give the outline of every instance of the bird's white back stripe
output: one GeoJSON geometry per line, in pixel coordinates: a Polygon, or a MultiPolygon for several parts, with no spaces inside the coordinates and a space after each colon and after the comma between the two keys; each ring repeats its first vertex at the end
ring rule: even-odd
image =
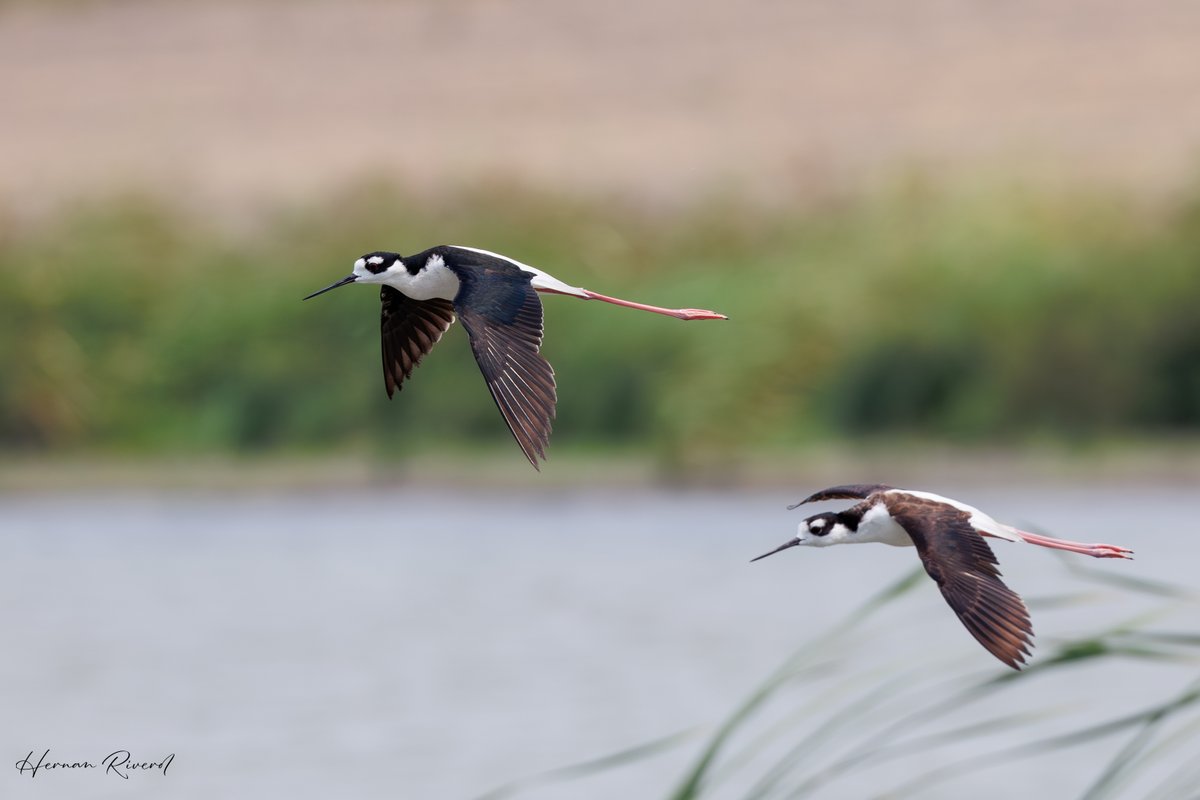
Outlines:
{"type": "Polygon", "coordinates": [[[536,289],[543,289],[587,298],[587,294],[584,289],[566,284],[543,271],[498,253],[477,248],[455,245],[450,245],[456,249],[473,252],[503,260],[532,275],[531,285],[536,289]]]}
{"type": "Polygon", "coordinates": [[[891,489],[888,493],[900,493],[923,499],[946,504],[968,514],[968,523],[978,530],[986,532],[998,538],[1016,542],[1022,539],[1013,532],[1011,527],[1000,523],[984,512],[974,507],[956,500],[929,492],[903,489],[891,489]]]}

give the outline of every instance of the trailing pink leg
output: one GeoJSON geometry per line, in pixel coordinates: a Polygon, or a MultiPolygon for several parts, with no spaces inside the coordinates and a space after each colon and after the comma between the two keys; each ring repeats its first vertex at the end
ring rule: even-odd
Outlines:
{"type": "Polygon", "coordinates": [[[1088,544],[1049,537],[1018,530],[1012,529],[1023,541],[1035,545],[1087,555],[1098,558],[1120,558],[1131,559],[1133,551],[1129,549],[1114,545],[1097,543],[1088,544]]]}
{"type": "Polygon", "coordinates": [[[703,309],[670,309],[624,300],[603,295],[584,289],[583,292],[587,299],[598,300],[621,306],[662,314],[685,320],[727,319],[726,315],[703,309]]]}

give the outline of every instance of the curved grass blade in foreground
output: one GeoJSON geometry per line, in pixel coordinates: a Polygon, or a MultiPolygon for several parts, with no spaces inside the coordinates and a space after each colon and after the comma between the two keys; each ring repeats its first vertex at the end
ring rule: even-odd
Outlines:
{"type": "MultiPolygon", "coordinates": [[[[1151,629],[1164,615],[1185,611],[1192,617],[1197,594],[1174,584],[1141,578],[1113,581],[1103,572],[1071,568],[1072,578],[1103,584],[1129,600],[1155,601],[1158,605],[1093,633],[1059,642],[1021,673],[963,672],[952,663],[886,664],[817,691],[816,682],[838,674],[839,665],[850,663],[848,634],[878,611],[899,600],[926,579],[919,567],[867,601],[836,627],[803,645],[738,706],[711,735],[668,799],[677,800],[735,797],[751,800],[812,797],[821,790],[891,762],[940,765],[898,782],[880,773],[881,784],[868,797],[924,797],[932,786],[983,770],[1001,768],[1054,751],[1082,747],[1131,732],[1129,740],[1111,757],[1096,764],[1094,776],[1083,786],[1081,800],[1115,800],[1122,797],[1186,798],[1200,772],[1189,756],[1200,736],[1200,687],[1193,665],[1200,664],[1200,631],[1151,629]],[[1037,681],[1117,666],[1130,660],[1156,662],[1191,679],[1181,691],[1166,700],[1050,735],[1037,734],[1045,724],[1082,710],[1068,705],[1030,707],[1022,689],[1037,681]],[[754,732],[750,725],[783,698],[783,690],[803,678],[812,688],[802,705],[754,732]],[[977,743],[977,753],[955,759],[949,754],[962,743],[977,743]],[[1171,755],[1185,760],[1166,775],[1155,775],[1151,768],[1168,768],[1171,755]],[[849,695],[828,711],[830,691],[849,695]],[[739,776],[751,776],[745,788],[727,790],[739,776]],[[855,691],[853,681],[871,681],[855,691]]],[[[496,800],[548,781],[574,779],[655,755],[694,737],[695,730],[596,760],[513,783],[485,797],[496,800]]]]}

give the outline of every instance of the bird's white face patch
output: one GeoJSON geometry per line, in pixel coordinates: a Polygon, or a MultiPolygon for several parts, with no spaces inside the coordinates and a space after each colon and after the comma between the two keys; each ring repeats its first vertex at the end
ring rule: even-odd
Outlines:
{"type": "Polygon", "coordinates": [[[353,273],[360,283],[378,283],[382,281],[382,273],[377,273],[372,271],[368,264],[377,266],[382,260],[377,257],[373,257],[369,260],[364,258],[358,258],[354,263],[353,273]]]}
{"type": "Polygon", "coordinates": [[[374,284],[387,283],[389,276],[394,274],[397,270],[406,271],[400,259],[393,259],[389,265],[387,256],[373,255],[368,257],[360,257],[354,263],[353,273],[360,283],[374,284]],[[387,263],[385,270],[379,268],[387,263]]]}
{"type": "Polygon", "coordinates": [[[830,525],[828,520],[824,518],[819,518],[801,524],[798,528],[798,544],[803,546],[824,547],[845,542],[852,535],[848,528],[839,522],[830,525]]]}

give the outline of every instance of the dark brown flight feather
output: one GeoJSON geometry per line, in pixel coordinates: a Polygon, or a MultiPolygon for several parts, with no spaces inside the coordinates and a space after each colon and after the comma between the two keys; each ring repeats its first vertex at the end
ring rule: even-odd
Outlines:
{"type": "Polygon", "coordinates": [[[986,541],[969,523],[969,513],[942,503],[902,493],[892,493],[884,496],[890,514],[912,538],[928,574],[935,580],[948,603],[971,634],[991,653],[1010,667],[1019,670],[1031,648],[1032,628],[1029,613],[1021,598],[1001,581],[996,558],[986,541]]]}
{"type": "Polygon", "coordinates": [[[889,491],[892,487],[884,485],[855,484],[857,485],[844,485],[828,488],[817,492],[805,499],[788,507],[791,510],[805,504],[827,500],[840,499],[865,499],[876,492],[889,491]]]}
{"type": "Polygon", "coordinates": [[[540,300],[530,283],[531,275],[516,270],[503,272],[486,269],[480,272],[455,270],[462,283],[455,305],[463,325],[468,332],[473,352],[493,398],[514,437],[533,466],[538,469],[538,459],[544,459],[556,403],[556,388],[552,366],[539,354],[543,332],[543,315],[540,300]]]}
{"type": "Polygon", "coordinates": [[[453,306],[449,301],[437,298],[423,301],[411,299],[398,290],[386,285],[381,287],[381,325],[383,370],[388,398],[401,389],[403,383],[453,323],[455,318],[453,306]]]}

